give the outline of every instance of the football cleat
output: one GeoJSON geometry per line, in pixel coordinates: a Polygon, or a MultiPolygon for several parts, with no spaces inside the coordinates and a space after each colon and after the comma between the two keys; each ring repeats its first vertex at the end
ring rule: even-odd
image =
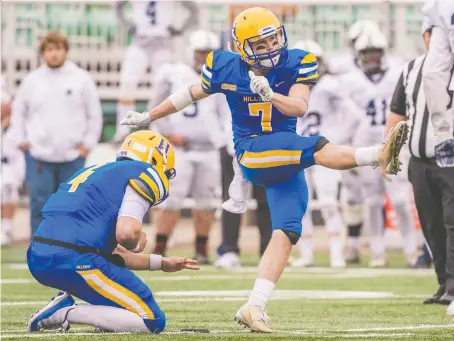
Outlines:
{"type": "Polygon", "coordinates": [[[400,170],[401,164],[399,160],[399,155],[402,147],[405,143],[407,139],[409,128],[407,122],[399,122],[395,127],[391,129],[384,143],[379,152],[378,162],[381,168],[384,169],[387,174],[391,174],[396,175],[400,170]]]}
{"type": "Polygon", "coordinates": [[[349,247],[346,252],[345,262],[348,264],[360,264],[361,260],[360,257],[359,250],[355,248],[349,247]]]}
{"type": "Polygon", "coordinates": [[[454,319],[454,301],[452,301],[449,305],[447,309],[447,312],[448,316],[449,316],[454,319]]]}
{"type": "Polygon", "coordinates": [[[346,263],[344,259],[342,258],[338,258],[340,259],[335,259],[330,261],[330,267],[336,269],[344,268],[346,267],[346,263]]]}
{"type": "Polygon", "coordinates": [[[313,259],[306,259],[302,257],[295,259],[290,259],[289,261],[289,265],[292,267],[299,268],[303,268],[310,267],[314,266],[313,259]]]}
{"type": "Polygon", "coordinates": [[[213,265],[214,265],[214,267],[226,270],[230,270],[237,269],[241,267],[240,259],[238,255],[234,252],[227,252],[218,258],[213,265]]]}
{"type": "Polygon", "coordinates": [[[258,306],[255,306],[246,304],[237,311],[237,312],[234,320],[238,322],[238,324],[245,326],[247,328],[251,329],[252,332],[267,333],[272,333],[273,331],[266,325],[269,320],[269,318],[264,309],[258,306]]]}
{"type": "Polygon", "coordinates": [[[372,268],[382,268],[386,266],[387,265],[387,261],[385,256],[373,256],[369,263],[369,267],[372,268]]]}
{"type": "Polygon", "coordinates": [[[50,331],[67,331],[70,327],[69,322],[65,319],[69,311],[76,306],[74,299],[67,293],[63,292],[59,292],[56,297],[52,297],[51,301],[43,308],[41,310],[37,310],[31,317],[28,323],[28,332],[35,332],[47,330],[50,331]]]}

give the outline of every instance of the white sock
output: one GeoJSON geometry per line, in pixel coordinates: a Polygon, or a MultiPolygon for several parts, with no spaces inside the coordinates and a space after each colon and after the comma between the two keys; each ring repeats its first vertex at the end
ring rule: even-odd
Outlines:
{"type": "Polygon", "coordinates": [[[136,314],[128,310],[114,307],[97,305],[83,304],[79,304],[68,312],[67,317],[68,322],[72,323],[90,325],[97,327],[104,331],[115,332],[133,332],[150,333],[150,331],[145,324],[142,318],[136,314]]]}
{"type": "Polygon", "coordinates": [[[299,245],[300,257],[309,263],[313,263],[313,241],[312,236],[304,236],[299,240],[299,245]]]}
{"type": "Polygon", "coordinates": [[[8,219],[2,218],[1,224],[2,234],[10,236],[12,235],[13,220],[12,219],[8,219]]]}
{"type": "Polygon", "coordinates": [[[331,263],[332,263],[341,259],[343,259],[343,258],[342,237],[339,235],[329,236],[330,259],[331,263]]]}
{"type": "Polygon", "coordinates": [[[249,297],[248,304],[261,307],[264,310],[265,306],[269,299],[275,286],[275,284],[267,279],[257,278],[255,282],[254,287],[249,297]]]}
{"type": "Polygon", "coordinates": [[[402,235],[404,243],[404,252],[406,256],[411,256],[415,254],[417,250],[418,246],[416,231],[411,209],[410,203],[405,203],[403,204],[395,205],[395,210],[400,231],[402,235]]]}
{"type": "Polygon", "coordinates": [[[359,250],[360,246],[360,237],[354,237],[350,236],[348,237],[347,238],[347,244],[348,248],[356,250],[359,250]]]}
{"type": "Polygon", "coordinates": [[[378,160],[380,145],[376,146],[359,148],[357,148],[355,154],[355,160],[357,164],[357,166],[371,166],[375,167],[379,165],[378,160]]]}
{"type": "Polygon", "coordinates": [[[120,141],[124,139],[130,132],[131,128],[125,125],[120,125],[120,121],[125,117],[127,112],[135,109],[135,105],[131,104],[126,104],[118,103],[117,105],[116,112],[117,118],[116,125],[115,140],[120,141]]]}

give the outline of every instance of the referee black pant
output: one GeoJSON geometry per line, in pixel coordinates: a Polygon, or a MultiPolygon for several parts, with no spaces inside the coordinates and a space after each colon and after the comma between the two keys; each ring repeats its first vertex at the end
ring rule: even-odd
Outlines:
{"type": "MultiPolygon", "coordinates": [[[[266,191],[265,187],[253,185],[253,197],[257,200],[256,220],[258,225],[260,236],[260,254],[262,255],[268,244],[272,234],[271,220],[269,208],[266,197],[266,191]]],[[[241,215],[231,213],[224,210],[222,212],[222,248],[223,252],[234,252],[239,253],[239,248],[238,243],[241,219],[241,215]]],[[[232,164],[233,160],[232,156],[227,152],[226,148],[221,148],[222,185],[223,201],[225,201],[229,199],[228,189],[234,175],[232,164]]]]}
{"type": "Polygon", "coordinates": [[[412,156],[409,166],[409,179],[413,186],[416,205],[425,238],[432,252],[434,265],[440,289],[444,288],[447,295],[454,297],[454,168],[441,168],[437,166],[435,162],[427,161],[412,156]]]}

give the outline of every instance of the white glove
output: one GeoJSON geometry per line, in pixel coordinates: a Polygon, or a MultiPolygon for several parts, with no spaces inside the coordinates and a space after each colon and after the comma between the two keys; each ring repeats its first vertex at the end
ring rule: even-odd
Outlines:
{"type": "Polygon", "coordinates": [[[133,111],[128,111],[124,119],[120,121],[121,126],[122,125],[127,125],[132,128],[147,127],[149,126],[151,121],[149,115],[150,114],[146,111],[141,113],[133,111]]]}
{"type": "Polygon", "coordinates": [[[241,170],[239,164],[234,156],[233,161],[234,177],[229,187],[228,194],[229,192],[230,199],[223,203],[221,206],[223,209],[232,213],[239,214],[246,212],[247,208],[246,202],[249,190],[249,183],[244,177],[241,170]]]}
{"type": "Polygon", "coordinates": [[[263,101],[267,102],[271,101],[272,98],[274,94],[273,90],[272,90],[268,81],[264,76],[257,76],[251,71],[248,72],[248,73],[251,79],[250,84],[250,88],[253,93],[259,94],[263,101]]]}

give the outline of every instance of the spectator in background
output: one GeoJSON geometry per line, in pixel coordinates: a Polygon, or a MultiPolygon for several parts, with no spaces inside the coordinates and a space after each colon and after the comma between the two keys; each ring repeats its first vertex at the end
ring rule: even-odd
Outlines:
{"type": "Polygon", "coordinates": [[[51,31],[44,36],[40,43],[40,53],[44,63],[36,70],[27,75],[20,85],[12,107],[12,118],[10,131],[11,137],[20,149],[25,152],[26,166],[26,181],[30,198],[31,230],[31,236],[35,233],[42,218],[41,211],[43,206],[52,193],[56,191],[60,183],[64,182],[75,172],[84,166],[85,159],[90,150],[96,145],[100,137],[102,126],[102,111],[100,101],[95,83],[88,73],[66,58],[70,44],[65,36],[56,31],[51,31]]]}
{"type": "Polygon", "coordinates": [[[6,85],[3,78],[0,91],[1,105],[1,125],[2,129],[1,150],[1,221],[1,245],[6,246],[12,241],[13,229],[13,220],[19,199],[19,188],[23,183],[25,175],[25,166],[23,153],[17,148],[7,136],[6,132],[8,131],[10,125],[11,103],[11,98],[6,90],[6,85]]]}

